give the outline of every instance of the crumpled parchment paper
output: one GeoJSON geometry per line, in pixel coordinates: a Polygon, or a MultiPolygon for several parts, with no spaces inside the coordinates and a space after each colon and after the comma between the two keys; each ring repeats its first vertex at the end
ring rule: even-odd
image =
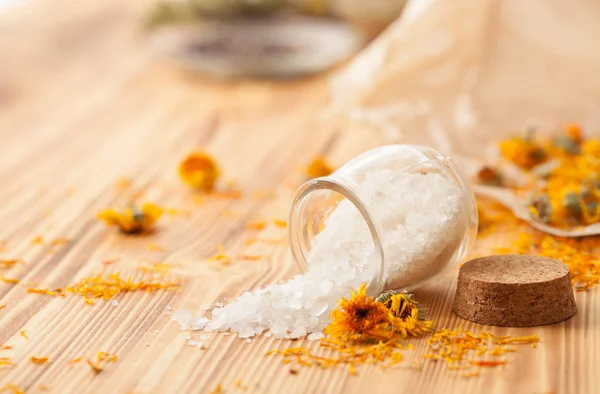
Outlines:
{"type": "Polygon", "coordinates": [[[346,67],[332,78],[332,112],[344,119],[347,128],[374,128],[382,134],[387,142],[414,143],[428,145],[454,157],[480,157],[490,143],[511,134],[521,134],[530,125],[549,132],[568,122],[580,123],[588,135],[600,135],[600,2],[593,0],[572,1],[562,0],[410,0],[402,16],[346,67]]]}

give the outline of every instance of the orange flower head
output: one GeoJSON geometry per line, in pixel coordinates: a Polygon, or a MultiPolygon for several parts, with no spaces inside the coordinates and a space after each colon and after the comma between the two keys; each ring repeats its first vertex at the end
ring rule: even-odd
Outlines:
{"type": "Polygon", "coordinates": [[[220,171],[214,159],[209,155],[202,151],[196,151],[189,154],[180,164],[178,169],[181,179],[187,184],[205,192],[210,192],[214,190],[215,184],[220,174],[220,171]]]}
{"type": "Polygon", "coordinates": [[[350,299],[343,298],[338,301],[338,306],[331,312],[331,323],[326,327],[325,332],[335,338],[340,338],[344,337],[351,340],[372,338],[379,339],[390,339],[393,335],[393,331],[388,330],[390,313],[382,303],[377,302],[371,297],[367,297],[366,292],[366,285],[362,284],[356,292],[352,291],[350,299]]]}

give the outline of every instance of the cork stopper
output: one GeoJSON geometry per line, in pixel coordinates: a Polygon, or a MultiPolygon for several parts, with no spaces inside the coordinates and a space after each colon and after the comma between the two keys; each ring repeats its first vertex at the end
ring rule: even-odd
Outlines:
{"type": "Polygon", "coordinates": [[[498,255],[475,259],[467,262],[460,269],[453,309],[458,316],[477,323],[487,325],[513,327],[527,327],[551,324],[563,321],[575,315],[577,310],[568,267],[560,261],[544,257],[524,255],[498,255]]]}

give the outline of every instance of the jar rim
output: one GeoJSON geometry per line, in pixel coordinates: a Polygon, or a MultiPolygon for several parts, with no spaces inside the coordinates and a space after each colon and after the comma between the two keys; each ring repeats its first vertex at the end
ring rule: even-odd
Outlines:
{"type": "Polygon", "coordinates": [[[329,176],[311,179],[299,187],[293,199],[289,216],[288,237],[291,251],[295,261],[301,273],[307,272],[308,266],[308,260],[301,245],[300,233],[297,229],[301,227],[300,218],[301,207],[307,197],[313,192],[323,190],[330,190],[338,193],[348,200],[357,208],[368,227],[371,235],[375,251],[380,263],[377,276],[367,283],[367,289],[368,293],[375,295],[383,290],[385,282],[385,255],[382,243],[381,232],[369,211],[354,189],[352,185],[340,179],[329,176]]]}

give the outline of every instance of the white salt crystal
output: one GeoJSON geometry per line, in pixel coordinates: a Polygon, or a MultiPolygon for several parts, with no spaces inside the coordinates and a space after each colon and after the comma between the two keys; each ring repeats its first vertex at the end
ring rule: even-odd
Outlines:
{"type": "Polygon", "coordinates": [[[178,310],[173,313],[171,317],[171,321],[175,321],[176,322],[180,325],[180,329],[182,330],[186,330],[188,329],[193,318],[193,314],[190,312],[186,310],[178,310]]]}
{"type": "Polygon", "coordinates": [[[297,327],[295,328],[294,328],[290,334],[290,338],[299,338],[305,336],[307,332],[305,327],[297,327]]]}
{"type": "Polygon", "coordinates": [[[190,329],[193,330],[200,330],[204,328],[209,321],[209,319],[205,317],[201,317],[199,318],[195,318],[190,321],[190,329]]]}
{"type": "Polygon", "coordinates": [[[321,303],[314,304],[310,309],[310,314],[314,316],[321,316],[324,312],[328,310],[329,306],[326,302],[319,302],[321,303]]]}
{"type": "Polygon", "coordinates": [[[119,304],[120,303],[116,300],[112,300],[111,304],[113,307],[117,307],[119,304]]]}
{"type": "Polygon", "coordinates": [[[244,341],[247,343],[251,343],[251,339],[249,338],[248,338],[244,341]]]}
{"type": "Polygon", "coordinates": [[[307,337],[308,340],[313,341],[318,340],[322,338],[324,338],[324,334],[321,332],[316,332],[309,334],[307,337]]]}

